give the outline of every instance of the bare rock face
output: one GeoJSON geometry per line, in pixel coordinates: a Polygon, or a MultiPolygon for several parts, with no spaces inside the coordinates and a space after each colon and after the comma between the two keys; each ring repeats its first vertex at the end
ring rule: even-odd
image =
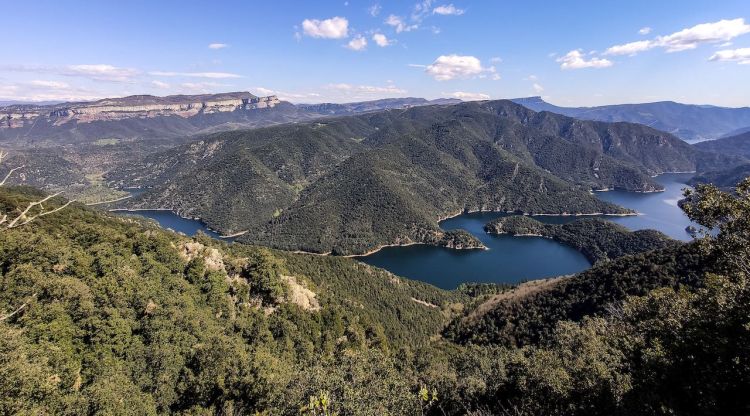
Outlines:
{"type": "Polygon", "coordinates": [[[211,114],[241,110],[248,111],[275,107],[280,102],[276,96],[257,97],[247,92],[235,92],[209,95],[183,95],[160,97],[146,95],[107,99],[91,102],[69,103],[39,106],[33,105],[14,105],[0,108],[0,129],[19,128],[39,120],[45,120],[59,125],[72,121],[83,123],[98,121],[122,120],[132,118],[149,118],[174,115],[187,118],[200,114],[211,114]]]}

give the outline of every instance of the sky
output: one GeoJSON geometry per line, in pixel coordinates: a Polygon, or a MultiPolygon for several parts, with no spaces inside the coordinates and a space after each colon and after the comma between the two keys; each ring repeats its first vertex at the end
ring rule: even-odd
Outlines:
{"type": "Polygon", "coordinates": [[[750,106],[750,0],[697,1],[691,0],[566,1],[444,0],[402,1],[222,1],[34,1],[0,0],[4,39],[0,63],[0,101],[85,100],[139,94],[161,95],[248,91],[258,95],[276,94],[282,99],[298,103],[362,101],[390,97],[460,98],[466,100],[538,96],[561,106],[587,106],[667,100],[734,107],[750,106]]]}

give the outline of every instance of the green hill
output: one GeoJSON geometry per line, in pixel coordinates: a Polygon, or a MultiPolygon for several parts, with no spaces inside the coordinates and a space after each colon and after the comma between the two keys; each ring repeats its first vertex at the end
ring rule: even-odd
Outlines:
{"type": "MultiPolygon", "coordinates": [[[[507,409],[522,409],[522,414],[581,415],[604,414],[744,414],[750,407],[746,394],[750,372],[747,264],[750,235],[748,204],[750,182],[745,183],[734,196],[703,186],[684,205],[692,218],[719,233],[690,244],[614,259],[576,276],[508,290],[494,285],[468,285],[453,293],[404,279],[347,258],[296,254],[237,244],[228,245],[203,237],[191,239],[159,229],[149,222],[103,214],[75,204],[16,228],[0,228],[0,414],[388,414],[411,415],[507,414],[507,409]],[[453,318],[443,339],[437,334],[453,318]]],[[[27,188],[0,188],[0,211],[14,217],[20,208],[43,195],[27,188]]],[[[53,209],[65,201],[53,198],[44,208],[53,209]]]]}
{"type": "Polygon", "coordinates": [[[727,162],[721,157],[705,158],[703,154],[671,135],[636,124],[582,121],[549,113],[537,113],[505,100],[382,111],[309,123],[216,134],[204,140],[153,155],[141,162],[109,173],[107,178],[113,186],[150,186],[149,192],[126,202],[130,208],[170,208],[184,216],[197,217],[226,234],[247,231],[242,241],[286,249],[343,254],[358,254],[389,243],[426,242],[439,231],[436,220],[466,210],[492,210],[534,213],[624,213],[623,209],[603,202],[586,192],[592,188],[616,188],[647,191],[660,188],[649,176],[666,171],[685,171],[727,162]]]}

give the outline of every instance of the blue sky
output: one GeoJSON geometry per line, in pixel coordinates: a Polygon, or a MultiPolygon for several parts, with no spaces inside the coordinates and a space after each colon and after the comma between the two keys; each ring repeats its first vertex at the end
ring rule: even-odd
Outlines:
{"type": "Polygon", "coordinates": [[[480,98],[509,98],[538,95],[557,105],[591,105],[668,100],[690,103],[736,106],[750,106],[750,0],[709,1],[418,1],[273,1],[200,2],[186,1],[36,1],[30,2],[12,1],[4,4],[3,32],[5,40],[0,65],[0,100],[73,100],[137,94],[165,95],[247,90],[260,95],[273,93],[293,102],[343,102],[402,96],[480,98]]]}

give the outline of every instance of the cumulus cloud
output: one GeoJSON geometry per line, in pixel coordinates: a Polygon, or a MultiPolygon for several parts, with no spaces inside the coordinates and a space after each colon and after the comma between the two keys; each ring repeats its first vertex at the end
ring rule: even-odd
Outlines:
{"type": "Polygon", "coordinates": [[[386,35],[380,33],[377,33],[373,34],[372,39],[378,46],[383,47],[390,46],[391,42],[386,36],[386,35]]]}
{"type": "Polygon", "coordinates": [[[652,30],[652,28],[650,27],[644,27],[640,29],[639,29],[638,33],[642,35],[646,35],[650,33],[652,30]]]}
{"type": "Polygon", "coordinates": [[[360,35],[357,35],[357,36],[350,40],[345,46],[349,49],[356,51],[362,51],[366,49],[367,43],[367,39],[360,35]]]}
{"type": "Polygon", "coordinates": [[[443,55],[437,58],[432,64],[425,66],[425,72],[434,78],[439,81],[443,81],[461,78],[469,78],[485,76],[487,73],[496,74],[495,67],[487,68],[483,67],[480,60],[473,56],[462,56],[453,54],[451,55],[443,55]]]}
{"type": "Polygon", "coordinates": [[[344,38],[348,36],[348,20],[345,18],[336,16],[325,20],[310,19],[306,19],[302,22],[302,26],[304,34],[313,38],[336,39],[344,38]]]}
{"type": "Polygon", "coordinates": [[[445,95],[465,101],[487,100],[491,98],[488,94],[457,91],[450,94],[442,93],[445,95]]]}
{"type": "Polygon", "coordinates": [[[674,33],[670,35],[657,38],[658,45],[664,47],[669,52],[681,51],[695,48],[702,43],[716,43],[729,41],[736,37],[750,32],[750,25],[746,24],[743,18],[728,20],[721,20],[717,22],[700,24],[674,33]]]}
{"type": "Polygon", "coordinates": [[[727,50],[722,50],[718,51],[712,55],[709,59],[710,61],[733,62],[738,62],[739,64],[743,64],[750,65],[750,48],[739,48],[741,49],[727,50]]]}
{"type": "Polygon", "coordinates": [[[416,29],[419,26],[415,24],[411,25],[406,24],[404,20],[400,17],[395,15],[389,15],[387,19],[385,20],[385,24],[393,27],[397,33],[406,32],[416,29]]]}
{"type": "Polygon", "coordinates": [[[212,43],[208,45],[209,50],[210,49],[214,49],[215,50],[227,48],[230,45],[223,43],[212,43]]]}
{"type": "Polygon", "coordinates": [[[665,36],[659,36],[651,40],[627,43],[622,45],[616,45],[607,49],[605,55],[633,55],[643,51],[655,48],[662,48],[668,52],[676,52],[694,49],[702,44],[721,43],[727,42],[737,37],[750,32],[750,25],[746,24],[744,18],[739,18],[728,20],[721,20],[716,22],[699,24],[665,36]]]}
{"type": "Polygon", "coordinates": [[[220,72],[182,72],[160,71],[153,71],[148,74],[153,76],[168,77],[190,77],[197,78],[220,79],[240,78],[243,76],[236,74],[232,73],[220,72]]]}
{"type": "Polygon", "coordinates": [[[561,68],[566,70],[571,69],[594,68],[603,68],[613,66],[612,62],[603,58],[592,57],[587,60],[580,50],[572,50],[565,55],[555,60],[561,64],[561,68]]]}
{"type": "Polygon", "coordinates": [[[603,53],[606,55],[634,55],[638,53],[655,47],[654,41],[647,40],[642,41],[637,41],[624,44],[620,45],[616,45],[609,48],[603,53]]]}
{"type": "Polygon", "coordinates": [[[442,5],[437,7],[433,9],[433,14],[446,15],[462,15],[465,11],[461,9],[457,8],[452,4],[442,5]]]}

